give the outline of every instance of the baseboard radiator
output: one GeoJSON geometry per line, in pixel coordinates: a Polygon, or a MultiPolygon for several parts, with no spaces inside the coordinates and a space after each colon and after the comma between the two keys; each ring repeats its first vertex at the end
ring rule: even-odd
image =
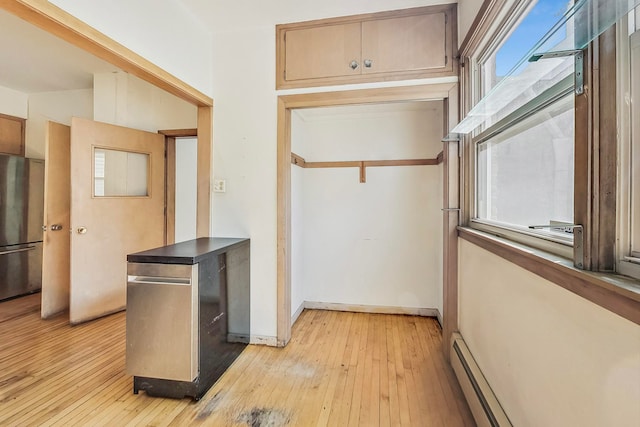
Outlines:
{"type": "Polygon", "coordinates": [[[451,342],[451,350],[450,354],[451,362],[453,368],[478,427],[511,427],[512,425],[472,356],[462,337],[459,333],[454,333],[451,342]]]}

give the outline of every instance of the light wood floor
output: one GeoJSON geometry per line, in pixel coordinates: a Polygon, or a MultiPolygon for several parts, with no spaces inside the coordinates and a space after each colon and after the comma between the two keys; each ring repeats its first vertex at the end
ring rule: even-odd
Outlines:
{"type": "Polygon", "coordinates": [[[238,426],[379,426],[404,425],[427,426],[470,426],[475,425],[451,370],[440,353],[441,333],[434,319],[406,316],[360,314],[323,311],[305,311],[294,326],[292,340],[286,348],[278,349],[261,346],[249,346],[235,363],[199,402],[148,397],[144,394],[132,394],[132,378],[125,374],[125,312],[118,313],[102,319],[73,327],[68,325],[66,315],[45,321],[39,319],[39,294],[0,304],[0,426],[56,425],[117,426],[182,426],[187,425],[238,426]]]}

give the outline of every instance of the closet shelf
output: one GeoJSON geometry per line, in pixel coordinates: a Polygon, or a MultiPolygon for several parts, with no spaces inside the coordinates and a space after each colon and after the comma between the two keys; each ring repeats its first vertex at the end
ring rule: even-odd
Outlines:
{"type": "Polygon", "coordinates": [[[291,155],[291,164],[304,168],[333,168],[356,167],[360,169],[360,183],[366,183],[366,167],[398,166],[414,166],[437,165],[443,162],[443,152],[439,153],[436,158],[430,159],[413,159],[391,160],[374,160],[352,161],[336,161],[314,162],[308,162],[302,157],[292,152],[291,155]]]}

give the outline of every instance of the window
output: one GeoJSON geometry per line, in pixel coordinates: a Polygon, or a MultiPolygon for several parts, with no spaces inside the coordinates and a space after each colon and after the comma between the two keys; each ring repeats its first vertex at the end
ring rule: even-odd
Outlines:
{"type": "MultiPolygon", "coordinates": [[[[500,35],[475,59],[477,72],[472,83],[484,97],[486,118],[472,138],[475,156],[475,189],[472,219],[472,225],[481,228],[515,233],[517,238],[535,246],[538,239],[545,240],[540,245],[569,257],[570,247],[573,243],[574,201],[574,57],[569,55],[529,62],[528,58],[540,45],[535,45],[556,23],[573,4],[565,0],[540,0],[529,2],[509,28],[500,35]]],[[[573,36],[570,19],[544,41],[544,51],[564,51],[573,48],[573,36]]]]}
{"type": "Polygon", "coordinates": [[[98,148],[94,148],[94,197],[117,197],[140,196],[148,196],[148,184],[149,154],[138,153],[107,149],[98,148]]]}
{"type": "Polygon", "coordinates": [[[618,108],[621,114],[620,125],[620,179],[618,185],[618,242],[619,260],[617,268],[622,273],[640,279],[640,106],[640,59],[640,8],[636,8],[635,12],[630,13],[626,22],[622,22],[622,27],[626,24],[627,28],[622,28],[618,50],[618,75],[622,83],[621,91],[618,95],[618,108]]]}

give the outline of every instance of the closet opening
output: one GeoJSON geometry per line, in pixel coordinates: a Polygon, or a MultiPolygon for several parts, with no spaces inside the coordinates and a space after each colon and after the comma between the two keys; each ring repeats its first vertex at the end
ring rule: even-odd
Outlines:
{"type": "Polygon", "coordinates": [[[380,313],[410,314],[440,318],[442,310],[442,145],[443,101],[411,101],[375,104],[293,109],[291,119],[291,146],[292,156],[291,181],[291,312],[293,324],[304,308],[380,313]]]}
{"type": "MultiPolygon", "coordinates": [[[[451,232],[448,181],[451,152],[442,139],[457,120],[457,103],[448,101],[457,99],[457,83],[445,83],[421,86],[280,96],[278,114],[278,346],[284,346],[289,340],[293,321],[306,308],[437,316],[446,326],[447,298],[452,295],[443,284],[452,276],[447,271],[451,264],[444,259],[455,236],[451,232]]],[[[459,173],[455,161],[455,176],[459,173]]]]}

